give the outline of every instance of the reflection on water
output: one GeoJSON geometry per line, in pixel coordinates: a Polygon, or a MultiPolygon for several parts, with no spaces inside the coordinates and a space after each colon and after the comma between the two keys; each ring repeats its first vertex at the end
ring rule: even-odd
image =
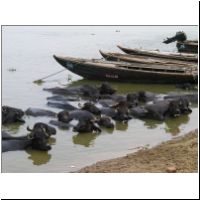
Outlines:
{"type": "Polygon", "coordinates": [[[103,132],[110,134],[112,134],[114,132],[114,128],[101,128],[103,132]]]}
{"type": "Polygon", "coordinates": [[[89,147],[94,145],[94,140],[101,134],[95,133],[80,133],[72,137],[73,142],[74,144],[83,145],[85,147],[89,147]]]}
{"type": "Polygon", "coordinates": [[[26,150],[26,151],[28,154],[28,159],[32,161],[33,165],[39,165],[37,166],[45,164],[49,162],[52,156],[51,155],[48,151],[44,151],[30,150],[26,150]]]}
{"type": "MultiPolygon", "coordinates": [[[[29,154],[28,159],[31,160],[32,160],[33,165],[41,165],[45,164],[49,162],[52,156],[49,152],[50,151],[41,151],[30,149],[29,149],[25,151],[29,154]]],[[[55,145],[56,143],[56,138],[51,137],[48,141],[49,145],[55,145]]]]}
{"type": "Polygon", "coordinates": [[[180,127],[183,124],[187,124],[189,122],[189,118],[190,119],[188,114],[187,114],[174,118],[168,118],[164,121],[153,120],[149,119],[148,120],[144,120],[144,126],[145,126],[149,129],[154,129],[158,127],[159,125],[164,124],[165,126],[165,132],[168,133],[169,133],[174,136],[181,132],[180,127]]]}
{"type": "Polygon", "coordinates": [[[24,125],[22,123],[18,122],[17,123],[13,123],[8,125],[2,125],[2,130],[4,130],[10,132],[11,134],[14,133],[12,134],[17,134],[17,133],[19,130],[21,125],[24,125]]]}
{"type": "MultiPolygon", "coordinates": [[[[81,145],[85,147],[89,147],[94,145],[94,142],[96,138],[100,135],[100,133],[80,133],[78,134],[73,136],[72,139],[72,140],[75,145],[79,144],[77,145],[81,145]]],[[[101,134],[103,133],[112,134],[114,131],[114,129],[106,128],[100,128],[102,129],[102,133],[101,134]]]]}
{"type": "Polygon", "coordinates": [[[165,121],[166,126],[165,129],[166,133],[170,133],[174,136],[181,132],[180,127],[183,124],[187,124],[190,118],[188,114],[184,114],[186,115],[182,115],[176,118],[170,118],[166,120],[165,121]]]}
{"type": "Polygon", "coordinates": [[[116,122],[115,127],[116,130],[125,131],[128,129],[128,124],[130,121],[126,123],[120,122],[116,122]]]}
{"type": "Polygon", "coordinates": [[[51,145],[55,145],[56,143],[56,138],[52,137],[50,139],[49,137],[48,143],[51,145]]]}
{"type": "Polygon", "coordinates": [[[149,129],[154,129],[158,127],[158,125],[162,124],[163,122],[164,121],[160,121],[152,119],[147,119],[149,120],[144,120],[145,122],[144,121],[144,126],[145,126],[149,129]]]}
{"type": "MultiPolygon", "coordinates": [[[[145,91],[149,91],[157,93],[164,93],[162,94],[168,93],[174,91],[180,91],[180,89],[178,89],[174,86],[176,85],[168,84],[147,84],[127,83],[113,82],[109,81],[109,85],[110,83],[116,90],[117,88],[117,93],[126,94],[132,91],[133,92],[144,90],[145,91]]],[[[69,84],[63,84],[66,86],[79,86],[85,84],[96,86],[100,85],[102,82],[103,81],[94,80],[96,81],[86,79],[82,79],[80,80],[74,81],[69,84]]]]}

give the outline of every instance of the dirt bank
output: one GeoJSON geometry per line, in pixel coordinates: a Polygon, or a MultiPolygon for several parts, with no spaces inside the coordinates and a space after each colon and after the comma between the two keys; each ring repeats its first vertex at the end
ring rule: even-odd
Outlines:
{"type": "Polygon", "coordinates": [[[172,140],[165,142],[153,148],[149,149],[142,149],[135,153],[129,154],[123,157],[118,158],[104,161],[97,162],[96,164],[83,168],[77,172],[86,173],[99,173],[103,172],[114,173],[120,172],[118,173],[138,172],[136,173],[155,172],[198,172],[198,130],[194,130],[185,135],[186,136],[176,138],[172,140]]]}

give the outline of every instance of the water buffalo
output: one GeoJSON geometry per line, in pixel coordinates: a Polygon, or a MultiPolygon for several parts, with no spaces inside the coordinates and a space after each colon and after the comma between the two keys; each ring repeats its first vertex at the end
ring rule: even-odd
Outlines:
{"type": "Polygon", "coordinates": [[[192,111],[189,107],[189,102],[187,98],[182,97],[178,99],[179,103],[179,107],[181,114],[185,114],[186,113],[187,114],[192,112],[192,111]]]}
{"type": "Polygon", "coordinates": [[[17,150],[23,150],[27,148],[32,145],[32,140],[27,137],[29,136],[18,137],[14,137],[10,136],[7,132],[6,135],[8,136],[4,137],[5,133],[2,132],[2,152],[12,151],[17,150]]]}
{"type": "Polygon", "coordinates": [[[73,111],[69,111],[71,112],[65,111],[63,111],[59,112],[57,116],[59,121],[63,122],[68,123],[72,120],[74,119],[77,120],[95,120],[95,118],[93,114],[86,110],[75,110],[73,111]]]}
{"type": "Polygon", "coordinates": [[[131,104],[131,107],[137,106],[139,103],[139,94],[137,93],[129,93],[128,95],[127,93],[126,99],[129,104],[130,106],[131,104]]]}
{"type": "Polygon", "coordinates": [[[2,132],[2,152],[18,150],[23,150],[29,148],[46,151],[51,149],[51,147],[52,146],[48,145],[48,139],[51,135],[55,135],[57,133],[56,132],[55,128],[51,127],[46,124],[42,123],[36,123],[33,128],[34,129],[30,129],[28,126],[27,129],[31,133],[25,136],[14,137],[8,134],[9,133],[2,132]]]}
{"type": "Polygon", "coordinates": [[[111,107],[114,108],[115,108],[117,112],[117,114],[112,118],[115,120],[119,121],[123,121],[125,122],[131,119],[132,118],[129,114],[129,111],[127,101],[121,101],[116,104],[111,107]]]}
{"type": "Polygon", "coordinates": [[[117,103],[113,100],[111,99],[101,99],[97,102],[104,107],[109,107],[117,103]]]}
{"type": "Polygon", "coordinates": [[[181,113],[179,105],[180,102],[177,100],[169,100],[171,101],[165,100],[161,100],[163,101],[159,101],[154,104],[145,105],[144,107],[147,112],[147,113],[146,117],[151,119],[152,118],[158,120],[163,120],[167,117],[175,117],[180,115],[181,113]]]}
{"type": "Polygon", "coordinates": [[[43,90],[51,92],[54,94],[65,95],[71,95],[69,96],[75,95],[90,97],[94,97],[94,96],[99,93],[98,92],[97,88],[86,84],[86,85],[70,87],[66,88],[54,87],[56,88],[44,88],[43,90]]]}
{"type": "Polygon", "coordinates": [[[70,95],[74,94],[72,93],[66,88],[54,87],[56,88],[45,88],[42,90],[50,92],[54,94],[65,95],[70,95]]]}
{"type": "Polygon", "coordinates": [[[101,114],[104,115],[108,116],[112,118],[116,116],[117,114],[117,113],[116,109],[108,107],[103,107],[99,110],[101,110],[101,114]]]}
{"type": "Polygon", "coordinates": [[[122,95],[112,94],[113,95],[107,94],[100,94],[99,97],[98,101],[99,99],[100,101],[103,100],[111,100],[115,102],[117,102],[121,101],[126,100],[126,96],[122,95]]]}
{"type": "Polygon", "coordinates": [[[6,124],[18,122],[24,123],[25,122],[22,118],[24,114],[24,113],[25,112],[20,109],[8,106],[2,106],[2,124],[6,124]]]}
{"type": "Polygon", "coordinates": [[[180,101],[178,100],[169,100],[171,101],[165,100],[161,100],[163,101],[159,101],[154,104],[145,105],[145,107],[144,107],[147,111],[147,115],[146,117],[151,119],[152,118],[157,120],[161,120],[161,121],[167,118],[168,117],[175,117],[180,116],[181,112],[180,107],[180,101]]]}
{"type": "MultiPolygon", "coordinates": [[[[108,96],[108,98],[104,98],[100,98],[98,102],[101,106],[106,107],[110,107],[116,104],[117,103],[121,102],[122,101],[126,101],[126,96],[121,95],[117,95],[116,94],[112,95],[108,95],[108,96]]],[[[102,97],[102,95],[99,96],[102,97]]],[[[106,97],[107,95],[105,96],[106,97]]]]}
{"type": "Polygon", "coordinates": [[[82,96],[85,97],[91,98],[91,100],[97,101],[95,100],[99,98],[99,93],[98,89],[94,86],[88,85],[83,85],[81,89],[82,96]]]}
{"type": "Polygon", "coordinates": [[[155,100],[156,96],[157,98],[156,94],[155,94],[151,92],[143,91],[140,91],[136,92],[127,94],[126,99],[130,106],[131,107],[137,106],[139,103],[140,102],[146,103],[147,102],[155,100]]]}
{"type": "Polygon", "coordinates": [[[112,99],[113,97],[113,95],[107,94],[103,94],[99,95],[99,96],[98,100],[103,99],[112,99]]]}
{"type": "Polygon", "coordinates": [[[55,128],[48,125],[44,123],[38,122],[40,123],[36,123],[33,127],[33,129],[29,129],[31,128],[27,127],[27,130],[30,131],[29,137],[32,137],[32,142],[31,146],[33,149],[42,150],[46,151],[51,149],[51,146],[47,144],[48,142],[48,140],[51,136],[56,134],[56,130],[55,128]]]}
{"type": "Polygon", "coordinates": [[[87,133],[91,132],[100,133],[101,131],[101,129],[95,125],[95,123],[90,120],[80,120],[77,125],[73,128],[73,131],[81,133],[87,133]]]}
{"type": "Polygon", "coordinates": [[[47,105],[51,107],[58,108],[70,111],[78,109],[79,108],[77,108],[69,103],[67,102],[57,103],[59,102],[47,102],[47,105]]]}
{"type": "Polygon", "coordinates": [[[114,126],[114,125],[110,118],[106,116],[102,116],[98,121],[97,119],[97,124],[102,127],[108,128],[112,128],[113,130],[114,126]]]}
{"type": "Polygon", "coordinates": [[[153,101],[155,99],[156,95],[154,93],[145,91],[138,91],[138,101],[144,102],[153,101]]]}
{"type": "Polygon", "coordinates": [[[76,101],[80,100],[79,97],[73,96],[68,96],[58,95],[54,95],[56,96],[47,97],[47,100],[56,101],[62,101],[60,102],[67,101],[76,101]]]}
{"type": "Polygon", "coordinates": [[[131,115],[135,117],[142,118],[154,119],[162,121],[167,118],[170,117],[176,117],[183,113],[188,113],[191,111],[188,107],[188,103],[183,100],[178,99],[174,99],[172,100],[162,100],[151,104],[147,104],[143,106],[139,106],[131,109],[130,112],[131,115]]]}
{"type": "Polygon", "coordinates": [[[56,113],[55,112],[43,109],[33,108],[28,108],[25,112],[26,115],[34,116],[35,117],[42,116],[55,117],[56,115],[56,113]]]}
{"type": "Polygon", "coordinates": [[[100,109],[92,103],[88,102],[86,102],[85,104],[84,102],[83,108],[82,106],[81,110],[86,110],[90,112],[95,115],[100,115],[101,113],[100,109]]]}
{"type": "Polygon", "coordinates": [[[183,94],[177,93],[174,93],[167,95],[163,98],[166,99],[175,99],[184,98],[188,100],[189,102],[194,103],[198,103],[198,93],[193,93],[183,94]]]}
{"type": "Polygon", "coordinates": [[[118,95],[114,94],[115,95],[111,95],[111,99],[116,102],[125,101],[126,101],[126,96],[122,95],[118,95]]]}
{"type": "Polygon", "coordinates": [[[136,106],[138,107],[134,107],[130,109],[130,115],[135,117],[138,118],[145,118],[146,117],[148,112],[144,107],[145,106],[136,106]]]}
{"type": "Polygon", "coordinates": [[[99,93],[102,95],[110,94],[111,95],[115,93],[117,91],[111,87],[106,81],[105,83],[101,83],[103,84],[99,87],[99,93]]]}
{"type": "Polygon", "coordinates": [[[66,123],[59,121],[55,120],[51,120],[48,122],[52,125],[59,127],[61,129],[69,129],[72,125],[68,123],[66,123]]]}

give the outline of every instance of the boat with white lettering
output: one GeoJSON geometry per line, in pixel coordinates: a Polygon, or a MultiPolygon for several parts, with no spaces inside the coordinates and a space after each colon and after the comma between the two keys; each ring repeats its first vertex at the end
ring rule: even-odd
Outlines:
{"type": "Polygon", "coordinates": [[[198,75],[197,67],[183,67],[169,66],[161,64],[152,65],[143,63],[138,63],[116,62],[107,61],[100,59],[88,59],[69,57],[63,57],[54,55],[55,60],[65,68],[72,72],[81,76],[87,79],[103,80],[107,80],[123,82],[146,83],[168,83],[166,84],[175,83],[197,83],[198,75]]]}

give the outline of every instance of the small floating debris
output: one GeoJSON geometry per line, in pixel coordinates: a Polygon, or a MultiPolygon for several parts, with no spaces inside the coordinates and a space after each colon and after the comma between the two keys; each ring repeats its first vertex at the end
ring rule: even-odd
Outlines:
{"type": "Polygon", "coordinates": [[[115,32],[120,32],[120,30],[116,30],[115,32]]]}
{"type": "Polygon", "coordinates": [[[46,79],[53,76],[65,71],[67,71],[65,69],[60,71],[59,71],[55,73],[49,75],[40,79],[34,81],[32,82],[39,85],[45,82],[44,79],[46,79]]]}
{"type": "Polygon", "coordinates": [[[32,82],[39,85],[40,85],[44,83],[44,81],[40,79],[41,80],[36,80],[32,82]]]}
{"type": "Polygon", "coordinates": [[[91,33],[92,36],[97,35],[95,33],[91,33]]]}

